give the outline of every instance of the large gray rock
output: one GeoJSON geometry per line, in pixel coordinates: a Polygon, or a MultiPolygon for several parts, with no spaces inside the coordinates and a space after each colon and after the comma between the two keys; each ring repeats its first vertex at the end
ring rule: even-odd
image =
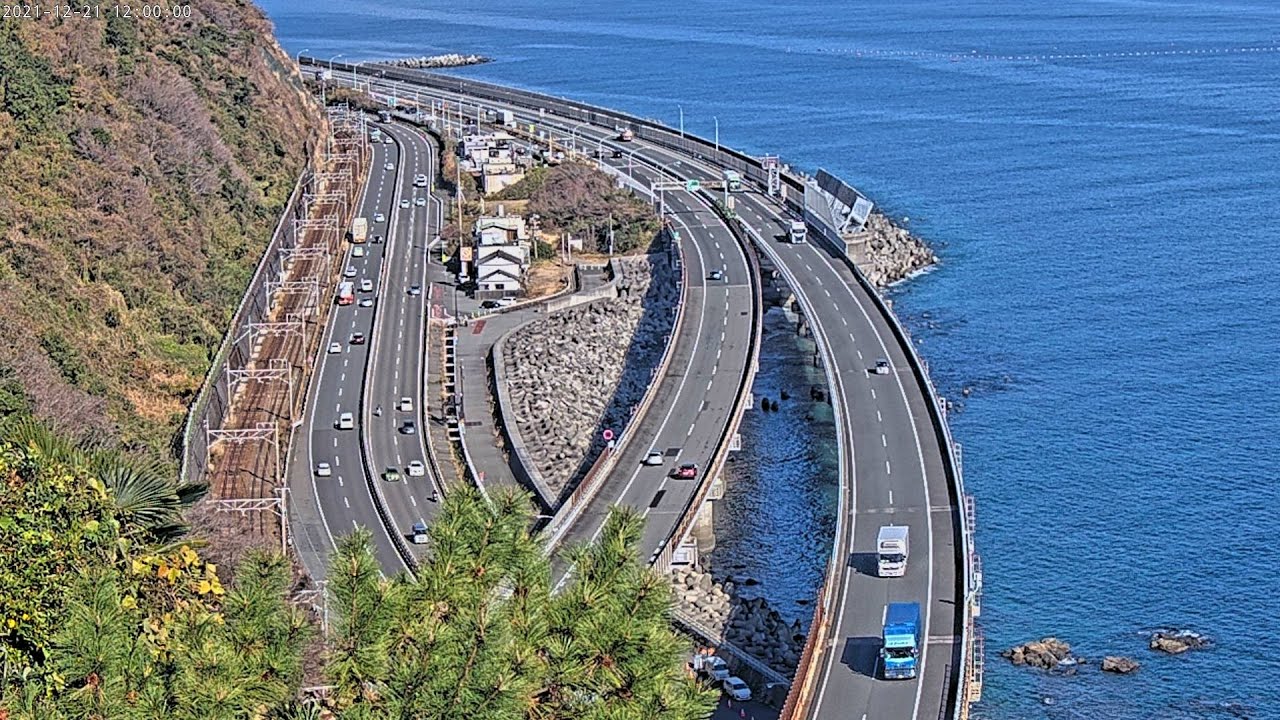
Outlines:
{"type": "Polygon", "coordinates": [[[1027,665],[1044,669],[1051,669],[1064,662],[1070,663],[1074,662],[1069,644],[1054,637],[1047,637],[1037,641],[1031,642],[1005,650],[1002,655],[1016,665],[1027,665]]]}

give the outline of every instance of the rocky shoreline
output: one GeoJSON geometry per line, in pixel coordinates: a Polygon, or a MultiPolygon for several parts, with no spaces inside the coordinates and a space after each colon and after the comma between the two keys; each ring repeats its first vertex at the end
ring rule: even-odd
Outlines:
{"type": "Polygon", "coordinates": [[[737,583],[731,577],[719,582],[709,573],[693,568],[674,569],[671,576],[674,598],[677,609],[772,668],[789,677],[794,673],[806,640],[806,633],[798,619],[789,625],[764,597],[744,598],[737,593],[737,586],[754,584],[750,579],[739,578],[737,583]]]}
{"type": "Polygon", "coordinates": [[[879,287],[885,287],[908,278],[938,262],[938,258],[923,241],[882,213],[875,210],[869,217],[863,230],[851,238],[863,242],[864,260],[856,264],[870,282],[879,287]]]}
{"type": "Polygon", "coordinates": [[[454,53],[440,55],[402,58],[388,61],[384,64],[400,67],[415,69],[427,69],[461,67],[481,64],[492,62],[492,58],[474,54],[465,55],[454,53]]]}
{"type": "MultiPolygon", "coordinates": [[[[1014,646],[1003,651],[1001,655],[1015,665],[1032,667],[1061,674],[1075,675],[1078,667],[1091,663],[1089,659],[1074,654],[1069,644],[1055,637],[1046,637],[1039,640],[1014,646]]],[[[1214,644],[1209,637],[1187,629],[1160,628],[1150,633],[1147,645],[1150,650],[1169,655],[1177,655],[1190,651],[1210,648],[1214,644]]],[[[1129,674],[1139,669],[1142,665],[1133,658],[1117,655],[1109,655],[1102,658],[1099,668],[1104,672],[1119,674],[1129,674]]]]}

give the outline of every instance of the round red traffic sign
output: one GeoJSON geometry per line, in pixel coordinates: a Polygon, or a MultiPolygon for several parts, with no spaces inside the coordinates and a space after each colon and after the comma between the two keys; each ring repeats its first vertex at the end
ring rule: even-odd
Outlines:
{"type": "Polygon", "coordinates": [[[614,439],[614,432],[610,429],[605,429],[602,434],[604,441],[610,441],[614,439]]]}

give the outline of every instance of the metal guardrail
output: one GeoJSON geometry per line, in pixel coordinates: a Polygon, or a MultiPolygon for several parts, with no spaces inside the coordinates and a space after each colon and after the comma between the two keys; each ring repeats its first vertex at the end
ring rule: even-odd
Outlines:
{"type": "MultiPolygon", "coordinates": [[[[533,110],[550,111],[557,115],[597,125],[630,127],[639,139],[740,172],[745,178],[763,187],[767,182],[767,174],[761,162],[742,153],[713,145],[703,137],[682,133],[657,122],[579,102],[452,76],[373,65],[356,66],[344,63],[328,65],[341,71],[373,77],[383,77],[533,110]]],[[[887,318],[906,354],[918,381],[927,390],[931,420],[941,440],[950,492],[959,500],[964,497],[961,470],[958,465],[952,439],[933,384],[907,333],[875,289],[843,252],[836,254],[850,266],[861,286],[868,290],[878,308],[887,318]]],[[[969,600],[973,590],[972,551],[967,539],[969,534],[960,513],[965,598],[961,634],[962,653],[972,653],[970,631],[973,610],[969,600]]],[[[808,178],[784,165],[781,174],[787,208],[804,217],[803,192],[808,178]]],[[[952,688],[953,719],[961,716],[964,704],[960,686],[965,681],[962,677],[952,688]]],[[[317,60],[300,56],[300,62],[315,65],[317,60]]]]}

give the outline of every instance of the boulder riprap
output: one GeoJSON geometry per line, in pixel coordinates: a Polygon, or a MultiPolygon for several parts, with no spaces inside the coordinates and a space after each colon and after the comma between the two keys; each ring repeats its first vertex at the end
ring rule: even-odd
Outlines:
{"type": "Polygon", "coordinates": [[[898,281],[937,262],[937,257],[924,242],[902,227],[895,225],[891,219],[879,212],[872,212],[863,230],[850,238],[856,241],[863,241],[863,257],[857,264],[869,281],[882,287],[898,281]]]}
{"type": "Polygon", "coordinates": [[[1138,662],[1130,658],[1119,656],[1107,656],[1102,660],[1101,667],[1102,671],[1120,674],[1127,674],[1136,671],[1140,666],[1138,662]]]}
{"type": "Polygon", "coordinates": [[[1180,654],[1190,650],[1206,648],[1211,644],[1211,640],[1206,636],[1189,630],[1179,630],[1163,629],[1155,632],[1151,635],[1148,648],[1170,654],[1180,654]]]}
{"type": "Polygon", "coordinates": [[[1027,665],[1044,669],[1053,669],[1061,664],[1066,665],[1076,664],[1080,661],[1072,656],[1069,644],[1054,637],[1047,637],[1037,641],[1031,642],[1005,650],[1002,655],[1016,665],[1027,665]]]}
{"type": "Polygon", "coordinates": [[[666,253],[619,259],[614,262],[618,296],[568,308],[527,324],[508,337],[500,360],[509,396],[515,428],[547,488],[556,495],[576,482],[604,447],[600,429],[609,428],[617,435],[626,427],[633,406],[641,401],[671,334],[679,288],[666,253]]]}
{"type": "MultiPolygon", "coordinates": [[[[762,661],[772,668],[788,676],[794,672],[806,640],[806,635],[798,619],[789,624],[763,598],[743,598],[734,594],[735,583],[728,580],[722,583],[715,581],[710,574],[691,568],[681,568],[672,571],[673,593],[677,609],[710,630],[721,633],[723,638],[762,661]]],[[[752,583],[743,582],[736,585],[747,585],[752,583]]]]}

